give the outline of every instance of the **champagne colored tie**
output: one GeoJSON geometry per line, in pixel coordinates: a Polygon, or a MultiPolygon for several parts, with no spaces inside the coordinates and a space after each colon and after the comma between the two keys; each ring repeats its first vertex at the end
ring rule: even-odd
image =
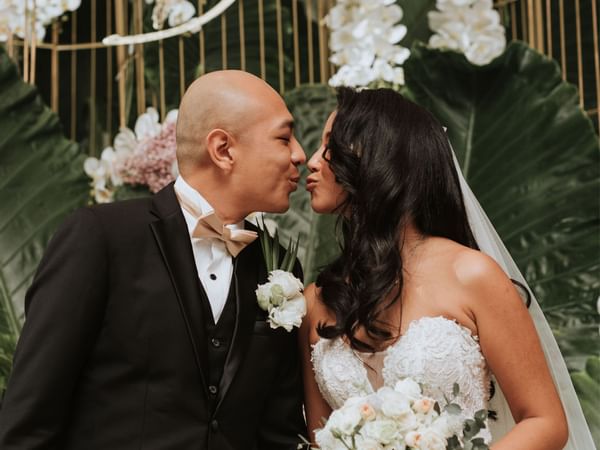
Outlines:
{"type": "Polygon", "coordinates": [[[249,230],[234,230],[224,225],[214,212],[202,216],[192,202],[179,192],[175,192],[182,207],[197,219],[197,223],[192,233],[192,237],[197,238],[209,238],[218,239],[224,242],[230,254],[235,257],[248,245],[254,241],[258,236],[256,232],[249,230]]]}

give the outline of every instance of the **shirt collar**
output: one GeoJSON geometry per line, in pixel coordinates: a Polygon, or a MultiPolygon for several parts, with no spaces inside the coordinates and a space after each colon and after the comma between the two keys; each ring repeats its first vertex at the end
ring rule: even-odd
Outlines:
{"type": "MultiPolygon", "coordinates": [[[[200,193],[187,183],[180,174],[175,181],[175,189],[185,195],[187,200],[192,202],[195,208],[202,212],[202,216],[208,214],[214,211],[214,209],[210,204],[200,193]]],[[[226,225],[229,228],[235,230],[244,230],[244,221],[238,223],[226,225]]],[[[182,208],[189,226],[191,225],[187,219],[188,215],[191,216],[186,210],[182,208]]],[[[195,227],[196,222],[194,217],[194,223],[192,229],[195,227]]]]}

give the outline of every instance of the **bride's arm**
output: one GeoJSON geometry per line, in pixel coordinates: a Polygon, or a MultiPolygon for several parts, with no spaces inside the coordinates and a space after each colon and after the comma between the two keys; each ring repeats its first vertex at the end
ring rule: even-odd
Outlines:
{"type": "Polygon", "coordinates": [[[325,317],[320,316],[321,309],[317,295],[317,289],[313,283],[306,288],[304,293],[307,303],[307,314],[303,321],[298,334],[299,338],[300,355],[302,360],[302,368],[304,388],[305,410],[309,439],[313,443],[315,442],[314,435],[314,430],[323,427],[323,418],[328,418],[331,412],[331,408],[323,398],[314,377],[314,373],[311,358],[311,344],[315,343],[318,338],[315,329],[316,325],[321,321],[325,321],[325,317]]]}
{"type": "Polygon", "coordinates": [[[568,428],[562,405],[553,382],[532,320],[526,307],[511,281],[492,259],[480,253],[473,252],[457,261],[456,272],[467,293],[469,305],[475,319],[482,351],[508,402],[516,425],[508,434],[493,446],[491,450],[558,450],[563,448],[568,438],[568,428]]]}

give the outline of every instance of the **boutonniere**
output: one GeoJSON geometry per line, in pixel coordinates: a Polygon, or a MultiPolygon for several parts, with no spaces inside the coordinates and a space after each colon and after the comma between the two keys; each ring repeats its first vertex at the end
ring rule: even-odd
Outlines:
{"type": "Polygon", "coordinates": [[[295,242],[290,239],[287,250],[280,264],[280,245],[277,230],[272,236],[263,222],[259,224],[258,233],[264,259],[268,273],[268,282],[257,287],[256,292],[259,307],[268,313],[268,321],[272,329],[282,327],[289,332],[295,327],[300,327],[303,318],[306,313],[306,303],[303,293],[303,283],[293,275],[292,271],[296,260],[299,238],[295,242]]]}

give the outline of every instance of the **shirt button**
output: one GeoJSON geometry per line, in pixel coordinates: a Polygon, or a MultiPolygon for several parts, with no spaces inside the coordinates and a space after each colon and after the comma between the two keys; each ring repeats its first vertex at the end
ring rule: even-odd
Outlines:
{"type": "Polygon", "coordinates": [[[213,432],[217,432],[218,430],[219,425],[217,420],[212,420],[210,424],[210,427],[213,432]]]}
{"type": "Polygon", "coordinates": [[[210,274],[210,279],[212,280],[216,280],[217,278],[218,277],[214,274],[210,274]]]}
{"type": "Polygon", "coordinates": [[[210,393],[210,394],[215,395],[216,395],[216,394],[218,390],[216,386],[212,385],[211,384],[208,388],[208,389],[210,393]]]}
{"type": "Polygon", "coordinates": [[[212,338],[211,341],[211,345],[212,343],[213,347],[217,348],[221,346],[221,342],[220,340],[216,338],[212,338]]]}

